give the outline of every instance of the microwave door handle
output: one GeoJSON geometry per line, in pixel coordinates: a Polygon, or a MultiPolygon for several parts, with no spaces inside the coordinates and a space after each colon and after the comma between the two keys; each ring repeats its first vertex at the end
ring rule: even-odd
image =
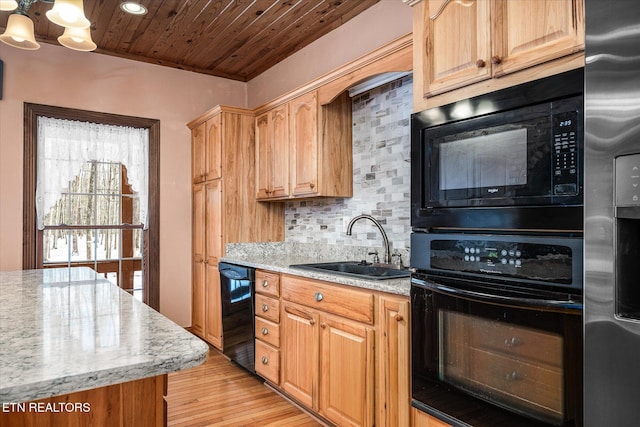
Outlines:
{"type": "Polygon", "coordinates": [[[501,304],[507,304],[524,307],[548,309],[550,308],[563,309],[583,309],[583,304],[569,299],[565,300],[549,299],[526,298],[486,293],[457,288],[432,281],[424,281],[413,277],[412,282],[422,287],[436,291],[450,296],[501,304]]]}

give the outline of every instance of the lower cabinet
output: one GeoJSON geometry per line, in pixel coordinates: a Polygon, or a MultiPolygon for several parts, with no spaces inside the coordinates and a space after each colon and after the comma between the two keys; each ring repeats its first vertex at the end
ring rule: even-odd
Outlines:
{"type": "Polygon", "coordinates": [[[410,399],[409,306],[408,297],[377,292],[295,276],[283,275],[258,270],[256,275],[256,370],[258,374],[289,397],[332,424],[338,426],[398,427],[411,425],[410,399]]]}
{"type": "Polygon", "coordinates": [[[376,333],[377,344],[376,349],[377,371],[377,426],[385,427],[404,426],[410,426],[410,403],[411,399],[410,390],[410,303],[407,297],[380,296],[378,302],[378,309],[376,327],[376,333]]]}
{"type": "Polygon", "coordinates": [[[324,418],[341,426],[373,426],[374,331],[372,327],[347,320],[293,303],[285,301],[283,305],[282,330],[282,389],[292,397],[320,414],[324,418]]]}
{"type": "Polygon", "coordinates": [[[442,421],[419,410],[415,408],[411,408],[412,416],[412,427],[451,427],[450,425],[442,421]]]}

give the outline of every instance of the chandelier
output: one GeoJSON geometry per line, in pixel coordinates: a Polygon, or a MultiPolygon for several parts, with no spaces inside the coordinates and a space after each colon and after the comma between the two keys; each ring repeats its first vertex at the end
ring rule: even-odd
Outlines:
{"type": "MultiPolygon", "coordinates": [[[[90,29],[90,21],[84,16],[83,0],[39,0],[43,3],[53,3],[52,9],[46,12],[47,18],[53,23],[65,28],[64,33],[57,39],[60,44],[68,48],[80,51],[90,51],[95,50],[97,46],[91,38],[90,29]]],[[[40,45],[35,39],[34,24],[27,14],[28,8],[38,0],[0,0],[0,11],[13,11],[8,19],[5,31],[0,37],[0,41],[6,44],[20,49],[33,50],[39,49],[40,45]]]]}

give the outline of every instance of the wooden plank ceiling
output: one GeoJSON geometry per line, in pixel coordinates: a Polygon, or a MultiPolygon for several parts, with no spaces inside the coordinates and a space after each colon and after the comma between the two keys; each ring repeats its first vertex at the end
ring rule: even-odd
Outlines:
{"type": "MultiPolygon", "coordinates": [[[[366,10],[380,0],[141,0],[150,12],[143,16],[133,16],[120,11],[120,0],[84,0],[85,15],[91,21],[92,37],[98,47],[95,52],[242,81],[248,81],[302,48],[366,10]]],[[[44,13],[53,5],[39,1],[29,7],[28,14],[35,23],[36,38],[41,42],[57,44],[57,37],[62,34],[63,28],[49,22],[44,13]]],[[[0,26],[4,31],[9,13],[3,12],[0,16],[0,26]]]]}

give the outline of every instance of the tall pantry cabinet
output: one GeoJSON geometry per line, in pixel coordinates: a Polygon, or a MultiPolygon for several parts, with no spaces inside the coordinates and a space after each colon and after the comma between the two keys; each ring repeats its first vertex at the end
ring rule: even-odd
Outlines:
{"type": "Polygon", "coordinates": [[[255,201],[255,144],[254,115],[252,111],[230,107],[218,106],[188,123],[192,137],[192,328],[194,333],[219,349],[223,349],[222,324],[222,310],[218,261],[225,253],[225,244],[239,242],[279,241],[284,239],[284,207],[280,204],[263,204],[255,201]]]}

